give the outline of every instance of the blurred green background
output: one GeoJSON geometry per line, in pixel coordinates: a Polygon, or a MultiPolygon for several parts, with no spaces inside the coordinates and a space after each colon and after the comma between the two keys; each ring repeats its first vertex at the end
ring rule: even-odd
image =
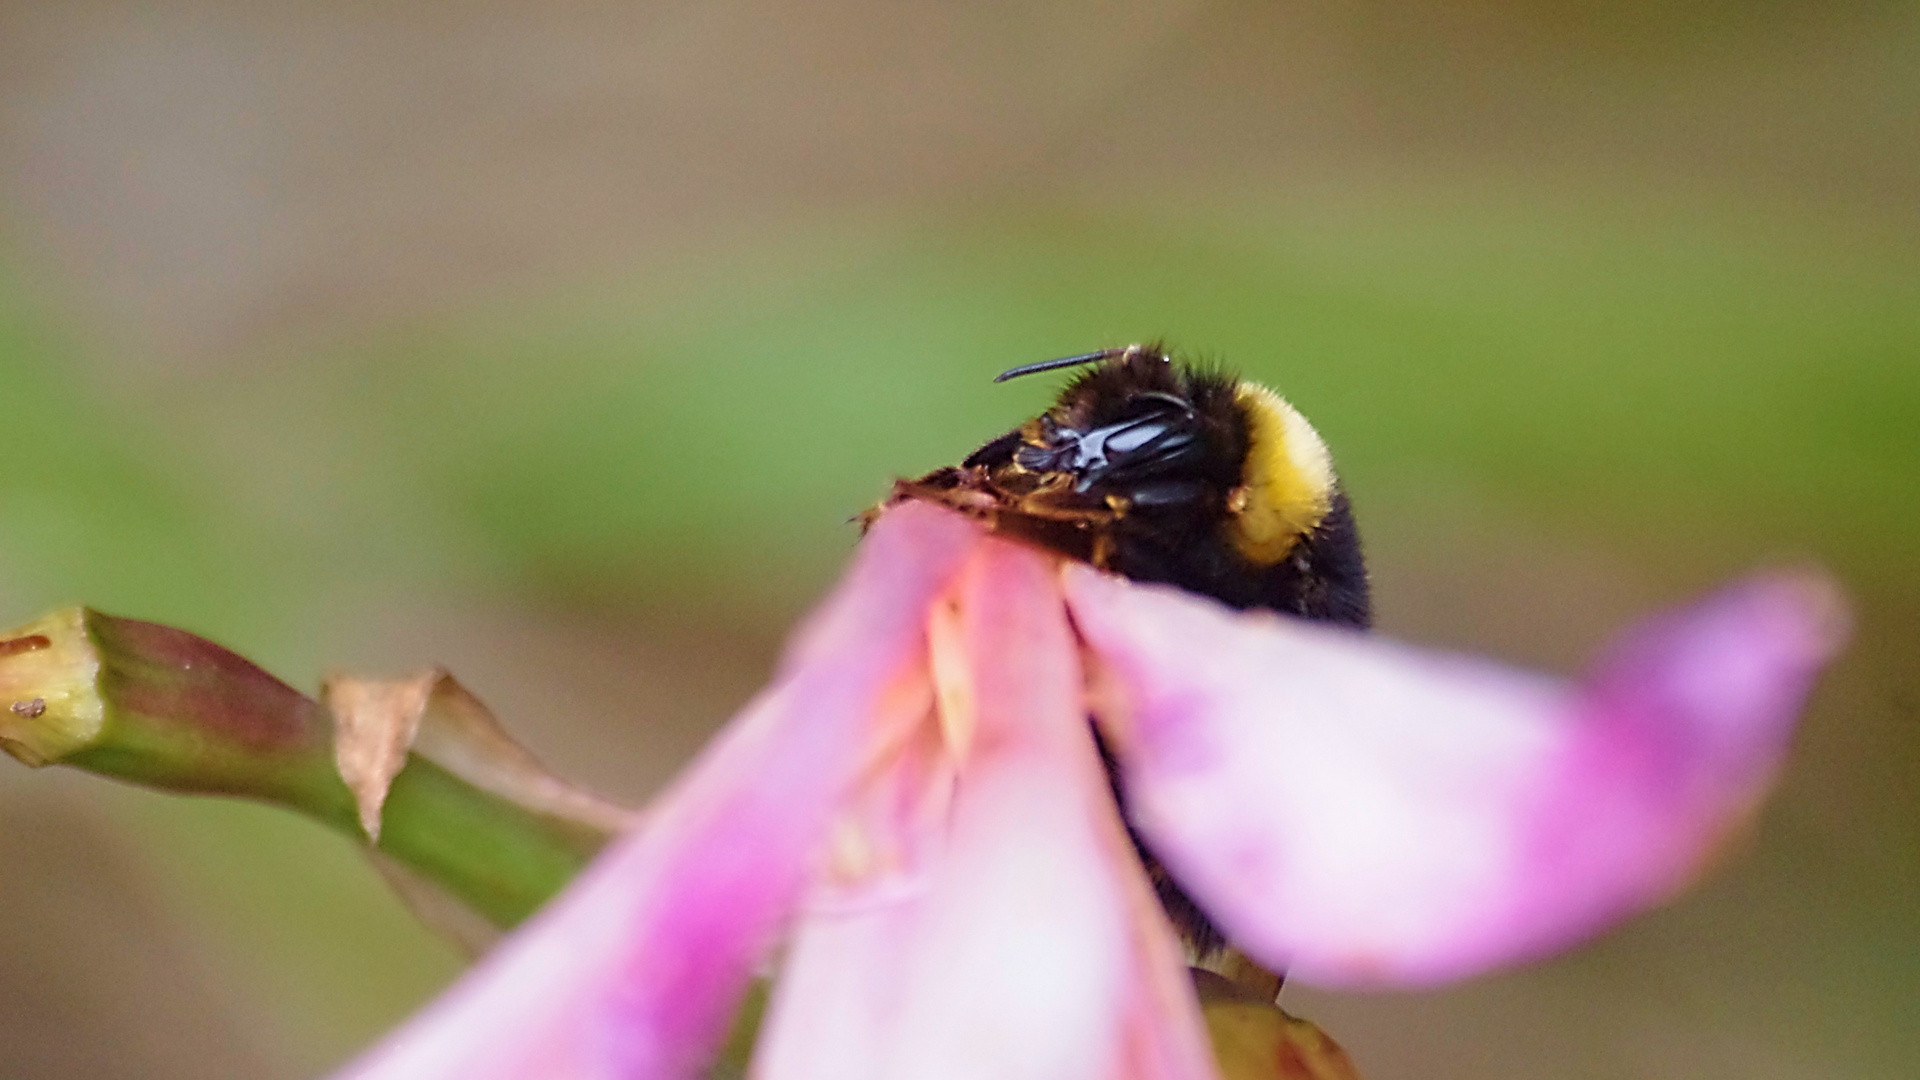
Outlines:
{"type": "MultiPolygon", "coordinates": [[[[1859,640],[1820,693],[1785,783],[1745,849],[1695,894],[1565,959],[1436,994],[1349,996],[1289,990],[1288,1003],[1341,1037],[1371,1078],[1912,1077],[1920,1062],[1920,14],[1913,3],[1495,1],[990,5],[786,4],[115,3],[0,5],[0,624],[70,601],[199,630],[310,689],[328,667],[385,675],[446,662],[559,769],[622,799],[643,800],[759,682],[786,626],[832,579],[855,537],[847,521],[898,476],[951,461],[1042,405],[1048,380],[990,385],[1009,364],[1155,336],[1276,385],[1332,443],[1370,544],[1385,632],[1565,671],[1633,616],[1767,561],[1816,559],[1841,575],[1859,606],[1859,640]]],[[[367,1042],[455,974],[461,959],[409,919],[343,841],[254,806],[180,800],[0,761],[0,1076],[161,1079],[314,1076],[367,1042]]]]}

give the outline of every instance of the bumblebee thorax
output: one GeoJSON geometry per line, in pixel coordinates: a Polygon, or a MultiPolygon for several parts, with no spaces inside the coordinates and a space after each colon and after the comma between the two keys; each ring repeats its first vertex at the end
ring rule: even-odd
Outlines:
{"type": "Polygon", "coordinates": [[[1240,482],[1228,495],[1224,527],[1235,550],[1250,562],[1261,566],[1276,564],[1324,520],[1332,505],[1335,483],[1330,453],[1310,423],[1278,394],[1253,382],[1239,382],[1235,396],[1247,426],[1246,452],[1240,482]]]}

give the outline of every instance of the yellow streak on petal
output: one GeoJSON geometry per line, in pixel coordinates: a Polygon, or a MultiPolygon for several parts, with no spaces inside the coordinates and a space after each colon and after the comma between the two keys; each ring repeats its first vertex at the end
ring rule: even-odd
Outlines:
{"type": "Polygon", "coordinates": [[[833,827],[829,845],[828,871],[838,883],[850,884],[862,881],[874,873],[878,859],[873,840],[859,822],[843,816],[833,827]]]}
{"type": "Polygon", "coordinates": [[[856,775],[856,786],[872,783],[877,776],[893,768],[910,743],[919,736],[935,705],[929,673],[918,663],[905,667],[881,693],[876,702],[869,743],[864,751],[856,775]]]}
{"type": "Polygon", "coordinates": [[[977,725],[977,699],[970,668],[959,606],[952,598],[933,605],[929,618],[928,635],[932,674],[935,687],[941,731],[949,753],[956,762],[965,762],[977,725]]]}

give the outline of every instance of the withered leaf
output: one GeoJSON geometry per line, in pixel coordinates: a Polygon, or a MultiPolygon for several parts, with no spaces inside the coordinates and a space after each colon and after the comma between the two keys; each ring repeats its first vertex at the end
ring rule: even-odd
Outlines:
{"type": "Polygon", "coordinates": [[[400,680],[370,680],[335,674],[324,680],[322,700],[334,719],[338,770],[355,797],[361,823],[370,839],[379,840],[383,804],[394,779],[405,766],[410,754],[417,754],[476,787],[543,814],[572,821],[609,834],[627,829],[638,815],[558,777],[507,733],[484,704],[445,670],[436,668],[400,680]]]}

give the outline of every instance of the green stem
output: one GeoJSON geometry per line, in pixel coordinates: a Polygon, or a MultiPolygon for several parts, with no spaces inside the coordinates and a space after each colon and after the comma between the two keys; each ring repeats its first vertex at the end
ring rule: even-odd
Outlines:
{"type": "MultiPolygon", "coordinates": [[[[0,747],[28,765],[65,764],[117,779],[176,792],[246,797],[299,811],[366,845],[355,801],[336,764],[333,721],[325,708],[243,658],[205,639],[168,627],[72,607],[0,636],[0,747]]],[[[488,921],[505,928],[528,916],[584,866],[611,835],[603,823],[573,820],[478,786],[415,753],[393,780],[382,808],[379,851],[450,893],[488,921]]]]}
{"type": "Polygon", "coordinates": [[[609,835],[590,826],[538,813],[476,787],[415,753],[394,780],[386,800],[378,849],[455,893],[480,915],[501,928],[516,925],[566,885],[605,843],[609,835]]]}

